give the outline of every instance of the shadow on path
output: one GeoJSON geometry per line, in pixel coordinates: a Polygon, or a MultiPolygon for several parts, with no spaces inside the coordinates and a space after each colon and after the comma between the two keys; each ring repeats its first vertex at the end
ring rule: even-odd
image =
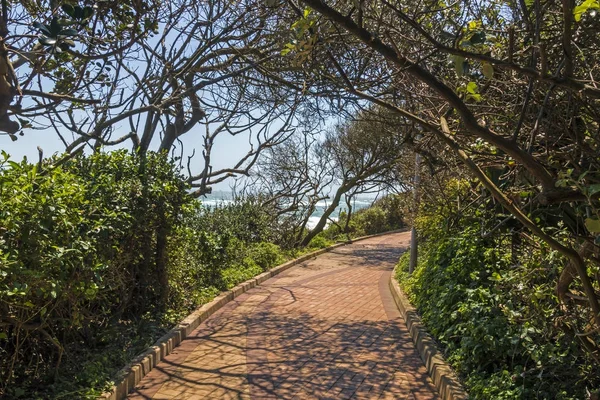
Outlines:
{"type": "Polygon", "coordinates": [[[341,248],[302,265],[293,268],[238,297],[206,321],[170,355],[145,378],[130,397],[141,399],[300,399],[438,399],[437,395],[390,295],[386,284],[392,268],[403,248],[394,238],[405,238],[397,234],[386,236],[388,243],[364,242],[341,248]]]}

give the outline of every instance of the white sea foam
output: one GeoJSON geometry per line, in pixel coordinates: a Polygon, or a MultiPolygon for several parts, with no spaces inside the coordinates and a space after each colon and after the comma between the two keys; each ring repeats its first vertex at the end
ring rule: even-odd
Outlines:
{"type": "MultiPolygon", "coordinates": [[[[306,227],[308,229],[312,229],[317,225],[320,220],[320,217],[316,216],[312,216],[310,217],[309,218],[306,227]]],[[[326,223],[326,225],[327,227],[330,223],[329,219],[326,223]]],[[[337,217],[332,219],[336,219],[337,221],[337,217]]]]}
{"type": "MultiPolygon", "coordinates": [[[[201,199],[203,205],[208,208],[229,204],[233,202],[231,192],[217,191],[201,199]]],[[[321,217],[331,202],[323,200],[317,203],[316,208],[312,215],[310,216],[306,227],[309,229],[313,229],[318,223],[321,217]]],[[[365,198],[357,198],[352,201],[353,212],[372,205],[373,199],[365,198]]],[[[330,215],[329,219],[337,220],[341,211],[348,211],[344,202],[330,215]]],[[[326,226],[330,224],[330,221],[327,221],[326,226]]]]}
{"type": "Polygon", "coordinates": [[[204,199],[202,200],[201,201],[202,205],[206,206],[207,207],[212,207],[216,206],[229,204],[233,202],[232,200],[226,199],[204,199]]]}

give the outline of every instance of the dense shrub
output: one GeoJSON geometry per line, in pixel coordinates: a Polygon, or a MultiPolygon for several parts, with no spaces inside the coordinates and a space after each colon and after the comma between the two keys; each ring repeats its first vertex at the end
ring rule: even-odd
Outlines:
{"type": "Polygon", "coordinates": [[[326,230],[317,235],[312,239],[307,247],[312,250],[325,248],[334,244],[335,242],[333,239],[339,236],[339,231],[334,228],[326,230]],[[336,235],[327,235],[334,231],[336,235]]]}
{"type": "MultiPolygon", "coordinates": [[[[347,215],[346,210],[340,213],[338,224],[329,225],[320,235],[325,239],[330,240],[352,237],[356,237],[380,233],[403,228],[405,225],[404,221],[402,196],[398,195],[388,195],[374,202],[371,206],[352,213],[347,231],[344,232],[347,215]]],[[[310,246],[318,247],[311,242],[310,246]]],[[[312,240],[324,240],[315,238],[312,240]]]]}
{"type": "MultiPolygon", "coordinates": [[[[492,218],[483,208],[457,210],[453,204],[448,208],[422,209],[417,228],[423,235],[423,242],[419,247],[419,264],[412,276],[408,276],[408,253],[401,259],[399,279],[422,316],[428,329],[444,348],[447,358],[460,374],[473,399],[584,399],[587,391],[600,386],[600,370],[596,361],[582,349],[575,331],[583,331],[588,322],[570,313],[560,306],[553,287],[565,262],[553,251],[540,243],[522,242],[516,258],[511,248],[512,234],[495,234],[482,236],[480,221],[492,218]]],[[[459,185],[452,190],[461,190],[459,185]]]]}
{"type": "MultiPolygon", "coordinates": [[[[231,288],[237,284],[253,277],[283,262],[285,258],[279,246],[271,243],[259,242],[261,243],[251,244],[242,251],[239,255],[239,259],[230,266],[223,270],[223,279],[227,288],[231,288]]],[[[237,252],[243,249],[237,248],[237,252]]]]}
{"type": "Polygon", "coordinates": [[[244,243],[277,242],[278,238],[277,229],[278,229],[276,216],[271,209],[264,207],[259,198],[249,197],[250,198],[237,199],[229,203],[224,203],[214,207],[208,208],[203,208],[201,212],[202,217],[197,228],[201,231],[208,232],[219,232],[227,236],[232,239],[236,239],[244,243]]]}
{"type": "Polygon", "coordinates": [[[215,294],[279,263],[284,258],[278,246],[264,242],[276,239],[277,223],[254,199],[208,209],[189,196],[185,182],[174,165],[165,156],[149,153],[143,158],[123,151],[46,162],[41,166],[10,161],[5,154],[0,161],[0,397],[29,399],[46,398],[94,398],[110,381],[110,377],[193,308],[211,299],[215,294]]]}
{"type": "Polygon", "coordinates": [[[375,206],[362,210],[360,210],[352,217],[350,225],[351,230],[357,234],[358,236],[374,234],[391,230],[390,226],[387,223],[387,216],[385,211],[382,207],[375,206]]]}
{"type": "Polygon", "coordinates": [[[41,166],[12,162],[4,153],[0,173],[0,305],[1,314],[0,351],[0,387],[8,388],[7,394],[16,397],[24,395],[28,386],[41,387],[56,382],[60,367],[70,368],[71,355],[80,347],[95,347],[103,338],[96,333],[122,318],[163,309],[168,290],[166,241],[181,215],[182,207],[191,201],[185,191],[186,187],[174,168],[161,156],[150,154],[144,160],[120,151],[109,154],[98,154],[88,157],[76,157],[55,168],[50,161],[41,166]],[[11,392],[9,386],[19,388],[11,392]]]}
{"type": "Polygon", "coordinates": [[[272,243],[261,242],[251,246],[248,250],[247,257],[251,259],[264,271],[276,266],[283,261],[280,248],[276,245],[272,243]]]}

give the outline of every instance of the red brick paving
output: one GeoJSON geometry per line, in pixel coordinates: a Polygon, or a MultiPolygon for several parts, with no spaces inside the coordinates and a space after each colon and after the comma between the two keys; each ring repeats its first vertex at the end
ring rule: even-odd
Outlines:
{"type": "Polygon", "coordinates": [[[294,267],[238,297],[208,319],[166,359],[148,374],[136,388],[130,399],[373,399],[438,399],[438,395],[416,351],[388,288],[388,281],[392,268],[409,241],[410,233],[397,233],[369,239],[346,246],[294,267]]]}

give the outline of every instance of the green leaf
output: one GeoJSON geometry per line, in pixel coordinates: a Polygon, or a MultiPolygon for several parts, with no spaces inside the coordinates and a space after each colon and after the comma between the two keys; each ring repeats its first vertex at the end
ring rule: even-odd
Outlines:
{"type": "Polygon", "coordinates": [[[75,36],[78,34],[77,30],[70,28],[68,29],[63,29],[60,31],[60,35],[67,36],[75,36]]]}
{"type": "Polygon", "coordinates": [[[66,39],[68,40],[63,40],[60,45],[63,50],[67,50],[70,47],[75,47],[75,42],[72,40],[70,40],[66,39]]]}
{"type": "Polygon", "coordinates": [[[600,233],[600,220],[590,218],[586,218],[585,223],[585,225],[589,232],[594,233],[600,233]]]}
{"type": "Polygon", "coordinates": [[[75,14],[75,10],[73,6],[70,4],[63,4],[61,8],[66,14],[73,18],[75,14]]]}
{"type": "Polygon", "coordinates": [[[590,196],[595,194],[599,192],[600,192],[600,184],[593,184],[589,186],[588,191],[588,192],[590,196]]]}
{"type": "Polygon", "coordinates": [[[83,19],[83,9],[79,6],[75,6],[74,9],[74,16],[72,16],[76,19],[80,19],[79,20],[83,19]]]}
{"type": "Polygon", "coordinates": [[[573,11],[574,15],[574,19],[579,22],[581,19],[582,14],[586,13],[589,9],[596,9],[600,8],[600,3],[596,0],[586,0],[580,5],[575,7],[573,11]]]}
{"type": "Polygon", "coordinates": [[[85,20],[90,18],[94,13],[94,11],[92,7],[86,6],[83,10],[82,15],[82,19],[85,20]]]}
{"type": "Polygon", "coordinates": [[[468,29],[472,31],[473,30],[478,28],[481,24],[481,22],[477,20],[473,20],[468,23],[468,29]]]}
{"type": "Polygon", "coordinates": [[[483,32],[475,32],[477,33],[473,34],[470,40],[471,43],[474,44],[481,44],[485,42],[486,38],[486,34],[483,32]]]}
{"type": "Polygon", "coordinates": [[[78,24],[79,23],[75,21],[70,19],[62,18],[58,20],[59,24],[64,27],[78,24]]]}
{"type": "Polygon", "coordinates": [[[61,30],[62,30],[62,27],[58,21],[58,17],[54,17],[51,22],[50,27],[50,37],[55,37],[59,35],[61,30]]]}
{"type": "Polygon", "coordinates": [[[465,60],[465,58],[461,56],[455,55],[451,58],[453,58],[454,67],[457,75],[458,76],[460,77],[464,75],[464,68],[463,64],[465,60]]]}
{"type": "Polygon", "coordinates": [[[50,27],[46,25],[36,21],[31,25],[35,28],[39,30],[44,34],[47,36],[51,36],[50,27]]]}
{"type": "Polygon", "coordinates": [[[492,79],[494,74],[494,69],[492,65],[488,63],[483,63],[482,70],[484,76],[488,79],[492,79]]]}
{"type": "Polygon", "coordinates": [[[7,334],[4,332],[0,332],[0,339],[7,339],[7,334]]]}
{"type": "Polygon", "coordinates": [[[56,39],[51,38],[44,36],[43,36],[39,38],[39,42],[44,45],[49,46],[55,45],[57,41],[56,39]]]}
{"type": "Polygon", "coordinates": [[[468,83],[466,87],[467,92],[471,94],[477,94],[477,91],[478,87],[476,83],[471,81],[471,82],[468,83]]]}

